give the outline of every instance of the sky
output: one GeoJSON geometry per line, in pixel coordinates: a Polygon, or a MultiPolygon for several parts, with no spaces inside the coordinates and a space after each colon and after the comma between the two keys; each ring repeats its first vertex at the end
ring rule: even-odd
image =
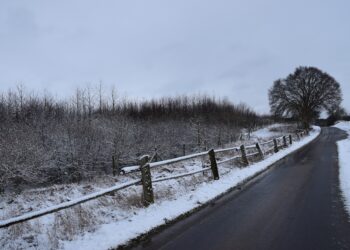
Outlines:
{"type": "Polygon", "coordinates": [[[234,103],[245,102],[260,113],[269,113],[268,90],[276,79],[285,77],[299,66],[315,66],[329,73],[341,84],[344,99],[343,106],[350,112],[350,13],[350,0],[240,0],[138,0],[74,0],[46,1],[30,0],[1,0],[0,5],[0,91],[5,91],[21,83],[28,89],[33,89],[39,92],[45,90],[62,97],[72,95],[77,86],[98,85],[101,81],[105,88],[114,85],[119,93],[133,98],[146,99],[154,97],[204,93],[221,97],[227,97],[234,103]]]}

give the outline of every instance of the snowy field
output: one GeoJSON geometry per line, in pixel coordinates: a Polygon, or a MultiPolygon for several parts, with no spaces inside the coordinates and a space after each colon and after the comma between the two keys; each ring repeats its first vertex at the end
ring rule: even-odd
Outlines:
{"type": "Polygon", "coordinates": [[[296,126],[293,124],[282,124],[276,123],[278,124],[273,124],[264,128],[260,129],[256,131],[252,132],[251,138],[256,141],[263,139],[267,139],[280,136],[282,134],[289,133],[293,133],[295,130],[296,126]]]}
{"type": "MultiPolygon", "coordinates": [[[[231,163],[219,166],[221,180],[213,181],[210,172],[202,173],[174,180],[169,180],[165,182],[154,183],[155,203],[145,209],[141,203],[142,186],[134,186],[80,205],[24,223],[0,230],[0,249],[106,249],[127,243],[131,239],[183,214],[211,200],[250,177],[265,169],[270,165],[314,139],[319,134],[319,128],[315,128],[311,135],[276,154],[267,156],[264,161],[255,163],[245,168],[239,168],[231,163]]],[[[115,179],[111,177],[102,179],[98,182],[54,186],[40,189],[27,190],[19,194],[3,194],[0,201],[0,219],[2,220],[33,211],[37,211],[60,203],[74,200],[84,195],[103,190],[114,185],[140,179],[139,172],[120,176],[115,179]]],[[[205,157],[163,167],[152,169],[152,178],[159,178],[201,169],[208,159],[205,157]]],[[[285,125],[273,125],[268,128],[262,129],[252,133],[249,140],[237,142],[237,146],[241,143],[248,145],[259,140],[267,140],[287,132],[285,125]]],[[[230,156],[217,154],[218,160],[223,160],[230,156]]]]}
{"type": "Polygon", "coordinates": [[[342,193],[343,194],[346,208],[350,216],[350,122],[340,122],[333,126],[346,131],[349,135],[347,139],[337,142],[338,147],[339,161],[340,166],[339,173],[340,185],[342,193]]]}

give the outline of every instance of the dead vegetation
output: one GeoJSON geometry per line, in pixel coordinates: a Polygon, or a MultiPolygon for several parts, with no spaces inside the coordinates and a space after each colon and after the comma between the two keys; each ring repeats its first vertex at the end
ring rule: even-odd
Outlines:
{"type": "Polygon", "coordinates": [[[113,156],[117,166],[132,165],[136,163],[139,156],[145,154],[151,154],[157,150],[159,158],[167,159],[207,149],[211,147],[221,147],[238,139],[243,128],[249,131],[272,122],[269,118],[260,117],[245,105],[235,105],[224,99],[219,99],[203,95],[199,96],[184,96],[145,101],[133,101],[118,96],[113,89],[109,91],[105,90],[100,86],[95,88],[78,89],[73,97],[67,100],[59,100],[47,94],[41,95],[27,91],[22,85],[16,88],[0,95],[0,189],[10,191],[16,189],[21,189],[66,183],[90,181],[97,177],[113,174],[112,161],[113,156]]]}

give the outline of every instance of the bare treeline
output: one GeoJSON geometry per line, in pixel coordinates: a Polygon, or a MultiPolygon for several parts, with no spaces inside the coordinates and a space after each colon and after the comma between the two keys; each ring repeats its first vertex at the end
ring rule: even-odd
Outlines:
{"type": "Polygon", "coordinates": [[[218,147],[236,140],[243,128],[250,130],[265,124],[269,123],[269,119],[263,119],[244,104],[234,105],[227,100],[220,100],[203,95],[174,97],[147,101],[133,101],[118,96],[113,88],[106,92],[101,85],[96,88],[77,89],[73,97],[68,100],[60,100],[48,94],[38,95],[27,91],[21,86],[0,95],[0,188],[7,189],[30,186],[38,186],[56,183],[74,182],[88,179],[106,174],[112,174],[112,155],[120,166],[130,164],[135,164],[138,157],[143,154],[152,154],[157,148],[159,157],[164,159],[178,156],[211,147],[218,147]]]}

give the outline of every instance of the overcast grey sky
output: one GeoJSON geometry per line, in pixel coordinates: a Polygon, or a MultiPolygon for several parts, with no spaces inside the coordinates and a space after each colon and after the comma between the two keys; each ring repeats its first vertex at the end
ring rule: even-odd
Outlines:
{"type": "Polygon", "coordinates": [[[139,0],[105,0],[97,1],[85,0],[35,1],[1,0],[0,5],[0,90],[5,90],[22,81],[28,88],[39,89],[46,89],[61,96],[70,95],[77,85],[96,84],[101,80],[105,86],[114,84],[119,91],[133,97],[147,98],[155,96],[196,93],[204,93],[226,96],[234,102],[246,102],[259,112],[269,111],[267,93],[274,80],[285,76],[293,71],[298,65],[316,66],[332,75],[341,83],[345,100],[343,104],[350,112],[350,1],[346,0],[240,0],[173,0],[139,0]]]}

